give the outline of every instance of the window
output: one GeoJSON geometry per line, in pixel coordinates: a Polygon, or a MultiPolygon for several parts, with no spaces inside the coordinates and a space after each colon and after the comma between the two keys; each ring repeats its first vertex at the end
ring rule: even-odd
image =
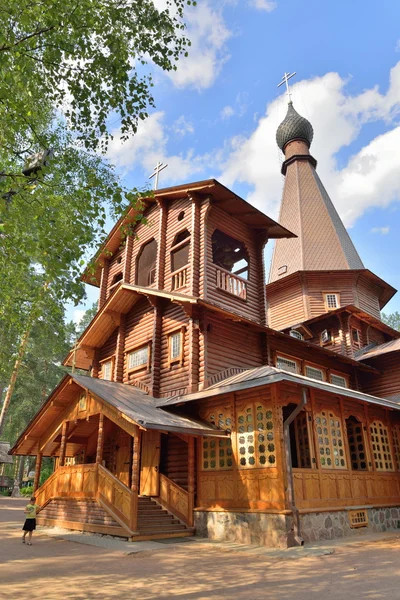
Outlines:
{"type": "Polygon", "coordinates": [[[324,296],[325,306],[328,311],[333,310],[340,307],[340,295],[336,293],[324,293],[324,296]]]}
{"type": "Polygon", "coordinates": [[[272,410],[268,407],[261,403],[255,403],[237,411],[237,432],[238,468],[272,467],[276,466],[276,452],[275,429],[272,410]]]}
{"type": "Polygon", "coordinates": [[[389,441],[388,430],[386,426],[384,426],[382,422],[376,420],[371,424],[370,428],[372,448],[375,466],[376,470],[381,471],[394,471],[393,462],[389,441]]]}
{"type": "Polygon", "coordinates": [[[293,424],[295,435],[295,441],[297,460],[297,468],[311,468],[311,459],[309,439],[308,425],[307,421],[309,417],[305,411],[301,411],[294,420],[293,424]]]}
{"type": "Polygon", "coordinates": [[[352,470],[367,470],[367,460],[365,447],[363,433],[363,426],[355,417],[351,416],[346,421],[347,436],[350,454],[351,466],[352,470]]]}
{"type": "Polygon", "coordinates": [[[186,266],[189,262],[190,238],[190,234],[188,230],[184,230],[176,236],[171,249],[171,272],[175,272],[181,269],[186,266]]]}
{"type": "Polygon", "coordinates": [[[180,362],[182,366],[184,357],[183,352],[183,336],[184,330],[182,329],[172,333],[168,336],[168,352],[169,364],[180,362]]]}
{"type": "MultiPolygon", "coordinates": [[[[220,470],[231,469],[233,464],[233,460],[231,438],[224,438],[204,437],[202,444],[202,469],[207,471],[212,470],[220,470]]],[[[231,430],[231,419],[230,412],[225,409],[216,409],[208,414],[205,418],[205,420],[221,429],[231,430]]]]}
{"type": "Polygon", "coordinates": [[[244,243],[237,240],[217,229],[212,235],[212,247],[213,263],[231,273],[248,280],[249,270],[249,257],[244,243]]]}
{"type": "Polygon", "coordinates": [[[119,282],[123,279],[123,275],[122,272],[119,272],[113,277],[110,288],[119,282]]]}
{"type": "Polygon", "coordinates": [[[286,358],[279,356],[277,356],[276,363],[276,367],[285,371],[287,371],[293,373],[298,373],[298,366],[296,361],[286,358]]]}
{"type": "Polygon", "coordinates": [[[304,339],[303,335],[298,331],[294,329],[291,329],[289,335],[292,337],[297,339],[302,340],[304,339]]]}
{"type": "Polygon", "coordinates": [[[331,344],[333,341],[332,332],[329,330],[325,330],[321,332],[321,344],[324,345],[331,344]]]}
{"type": "Polygon", "coordinates": [[[154,239],[143,245],[139,253],[136,264],[136,284],[140,286],[152,286],[155,282],[157,255],[157,241],[154,239]]]}
{"type": "Polygon", "coordinates": [[[151,368],[149,363],[150,359],[149,345],[147,345],[132,351],[127,354],[127,365],[128,371],[133,370],[139,369],[144,367],[151,368]]]}
{"type": "Polygon", "coordinates": [[[400,470],[400,425],[394,425],[392,429],[392,434],[394,449],[395,456],[397,463],[397,469],[400,470]]]}
{"type": "Polygon", "coordinates": [[[103,362],[102,367],[102,379],[105,380],[111,381],[112,379],[112,372],[113,360],[108,360],[105,362],[103,362]]]}
{"type": "Polygon", "coordinates": [[[320,381],[324,381],[324,379],[325,379],[323,370],[318,368],[307,365],[305,368],[305,375],[310,378],[315,379],[320,381]]]}
{"type": "Polygon", "coordinates": [[[351,328],[351,339],[353,347],[357,348],[361,348],[361,332],[359,329],[355,328],[351,328]]]}
{"type": "Polygon", "coordinates": [[[343,376],[342,376],[335,374],[331,374],[330,377],[330,382],[335,385],[343,387],[348,387],[347,384],[347,379],[343,376]]]}
{"type": "Polygon", "coordinates": [[[334,413],[326,411],[322,411],[315,415],[315,422],[317,437],[317,443],[319,451],[319,457],[321,468],[327,468],[346,469],[346,460],[345,455],[341,421],[336,417],[334,413]]]}

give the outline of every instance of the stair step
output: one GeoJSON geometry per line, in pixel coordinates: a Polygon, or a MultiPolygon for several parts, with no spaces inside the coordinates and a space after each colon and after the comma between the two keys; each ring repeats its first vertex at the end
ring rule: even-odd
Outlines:
{"type": "Polygon", "coordinates": [[[163,534],[167,535],[177,533],[175,534],[189,532],[183,527],[181,528],[172,528],[167,530],[153,529],[154,530],[148,529],[139,529],[139,534],[146,535],[156,535],[162,538],[163,534]]]}

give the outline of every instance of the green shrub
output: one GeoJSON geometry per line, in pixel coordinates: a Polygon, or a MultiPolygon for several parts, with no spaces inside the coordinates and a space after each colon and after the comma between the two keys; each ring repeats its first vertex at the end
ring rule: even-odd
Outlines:
{"type": "Polygon", "coordinates": [[[29,496],[33,495],[33,486],[27,486],[29,487],[24,487],[20,488],[20,494],[23,496],[29,496]]]}

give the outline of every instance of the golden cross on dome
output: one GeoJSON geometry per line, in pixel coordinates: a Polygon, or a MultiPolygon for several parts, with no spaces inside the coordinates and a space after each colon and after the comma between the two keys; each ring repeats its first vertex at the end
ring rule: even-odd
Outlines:
{"type": "Polygon", "coordinates": [[[291,94],[288,82],[295,74],[296,76],[296,72],[291,73],[293,74],[287,73],[285,72],[281,82],[279,83],[277,87],[279,87],[284,84],[286,84],[287,95],[289,100],[290,103],[291,101],[291,94]]]}
{"type": "Polygon", "coordinates": [[[159,173],[169,165],[158,162],[157,163],[157,164],[154,168],[154,169],[153,173],[149,176],[149,179],[155,177],[154,186],[155,191],[158,187],[159,175],[159,173]]]}

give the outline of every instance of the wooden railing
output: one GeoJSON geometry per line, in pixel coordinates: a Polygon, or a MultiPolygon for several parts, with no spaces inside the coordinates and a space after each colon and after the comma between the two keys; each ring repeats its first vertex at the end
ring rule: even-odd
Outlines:
{"type": "Polygon", "coordinates": [[[172,290],[176,290],[180,288],[182,288],[186,286],[188,281],[188,267],[186,266],[173,273],[172,274],[172,290]]]}
{"type": "Polygon", "coordinates": [[[160,474],[159,502],[189,526],[192,526],[193,501],[192,495],[163,474],[160,474]]]}
{"type": "Polygon", "coordinates": [[[117,478],[101,465],[99,463],[98,468],[98,489],[97,496],[99,500],[113,515],[120,524],[132,532],[136,531],[137,525],[137,495],[117,478]]]}
{"type": "Polygon", "coordinates": [[[35,493],[37,504],[42,508],[53,498],[61,497],[76,498],[96,498],[103,506],[121,525],[131,533],[137,532],[137,510],[138,502],[136,494],[100,464],[94,463],[59,467],[41,487],[35,493]]]}
{"type": "Polygon", "coordinates": [[[216,282],[217,288],[236,296],[244,300],[248,299],[247,298],[247,281],[239,276],[235,275],[224,269],[217,267],[216,270],[216,282]]]}

